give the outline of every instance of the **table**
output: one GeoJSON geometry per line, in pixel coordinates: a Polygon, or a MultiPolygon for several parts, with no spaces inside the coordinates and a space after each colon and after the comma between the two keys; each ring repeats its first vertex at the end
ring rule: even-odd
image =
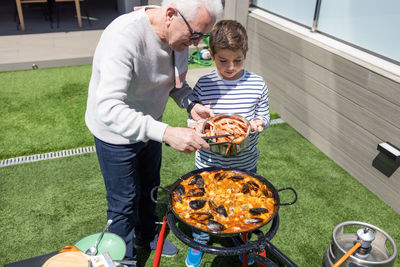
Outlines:
{"type": "Polygon", "coordinates": [[[52,252],[47,254],[46,254],[30,258],[22,260],[17,262],[6,264],[5,263],[4,267],[42,267],[43,264],[50,258],[58,253],[59,252],[52,252]]]}

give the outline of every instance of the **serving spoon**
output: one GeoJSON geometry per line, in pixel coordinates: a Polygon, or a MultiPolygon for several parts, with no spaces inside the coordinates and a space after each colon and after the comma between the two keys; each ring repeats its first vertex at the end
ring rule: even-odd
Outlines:
{"type": "Polygon", "coordinates": [[[96,255],[98,251],[97,247],[105,232],[108,228],[111,225],[112,221],[110,218],[107,222],[107,223],[102,232],[101,232],[94,245],[88,249],[87,250],[85,253],[85,254],[90,256],[94,256],[96,255]]]}

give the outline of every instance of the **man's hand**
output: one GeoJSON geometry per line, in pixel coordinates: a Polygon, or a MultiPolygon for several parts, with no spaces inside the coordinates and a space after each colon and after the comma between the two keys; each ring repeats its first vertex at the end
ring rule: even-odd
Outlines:
{"type": "Polygon", "coordinates": [[[204,106],[198,103],[196,104],[195,104],[190,112],[190,114],[195,121],[201,120],[202,119],[204,120],[209,118],[210,117],[214,116],[214,112],[211,109],[204,106]]]}
{"type": "Polygon", "coordinates": [[[194,131],[200,134],[202,134],[202,133],[204,122],[207,120],[201,119],[197,121],[190,124],[189,127],[190,128],[194,130],[196,130],[194,131]]]}
{"type": "Polygon", "coordinates": [[[262,120],[258,119],[255,119],[250,122],[251,127],[251,131],[253,132],[257,132],[261,133],[264,129],[264,124],[262,120]]]}
{"type": "Polygon", "coordinates": [[[164,134],[162,141],[166,143],[176,150],[182,152],[186,153],[190,153],[194,152],[203,148],[208,150],[209,146],[207,142],[204,141],[200,135],[196,133],[193,129],[187,128],[174,127],[168,126],[164,134]]]}

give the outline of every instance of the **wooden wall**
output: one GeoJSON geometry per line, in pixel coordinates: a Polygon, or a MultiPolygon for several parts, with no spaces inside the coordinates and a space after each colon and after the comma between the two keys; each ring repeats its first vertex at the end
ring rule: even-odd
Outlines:
{"type": "Polygon", "coordinates": [[[328,156],[383,200],[400,213],[400,175],[399,164],[389,160],[377,150],[377,145],[386,140],[400,148],[400,76],[394,73],[359,60],[309,38],[250,11],[247,21],[247,27],[249,38],[249,51],[246,63],[249,70],[263,76],[269,86],[271,107],[279,113],[284,120],[328,156]]]}

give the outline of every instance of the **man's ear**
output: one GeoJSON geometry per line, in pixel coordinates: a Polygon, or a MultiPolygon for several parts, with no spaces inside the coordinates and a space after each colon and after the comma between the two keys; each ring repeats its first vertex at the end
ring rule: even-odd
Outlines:
{"type": "Polygon", "coordinates": [[[176,15],[177,17],[177,13],[176,9],[172,8],[173,7],[168,7],[165,12],[166,18],[167,16],[167,21],[172,21],[172,20],[176,15]]]}

